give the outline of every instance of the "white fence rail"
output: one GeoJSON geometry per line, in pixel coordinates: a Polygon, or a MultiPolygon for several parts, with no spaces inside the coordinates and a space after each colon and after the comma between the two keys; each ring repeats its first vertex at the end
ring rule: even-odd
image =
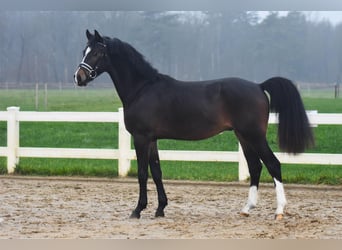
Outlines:
{"type": "MultiPolygon", "coordinates": [[[[10,107],[5,111],[0,111],[0,121],[7,121],[7,147],[0,147],[0,156],[7,157],[7,165],[8,173],[13,173],[20,157],[53,158],[76,158],[99,159],[118,159],[118,168],[119,176],[126,176],[130,168],[131,160],[136,159],[135,151],[131,149],[131,137],[125,128],[123,118],[123,110],[121,107],[118,112],[20,112],[19,107],[10,107]],[[119,124],[118,143],[118,149],[92,149],[60,148],[20,147],[19,136],[19,128],[20,123],[25,121],[36,122],[107,122],[119,124]]],[[[237,152],[227,151],[199,151],[159,150],[161,160],[192,161],[225,162],[239,162],[239,180],[244,180],[249,177],[247,165],[240,144],[237,152]]],[[[295,156],[283,153],[275,153],[282,163],[299,164],[321,164],[342,165],[342,154],[328,154],[306,153],[300,154],[295,156]]],[[[314,126],[325,124],[342,125],[342,114],[318,114],[315,110],[308,113],[310,123],[314,126]]],[[[269,123],[277,123],[277,118],[274,114],[270,114],[269,123]]]]}

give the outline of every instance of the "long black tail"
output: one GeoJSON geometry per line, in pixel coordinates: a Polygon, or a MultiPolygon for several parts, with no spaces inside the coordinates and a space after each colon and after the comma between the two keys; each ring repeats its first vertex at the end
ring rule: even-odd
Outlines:
{"type": "Polygon", "coordinates": [[[279,114],[278,135],[279,146],[281,150],[290,153],[294,153],[294,154],[303,152],[307,148],[314,145],[314,138],[302,100],[296,87],[290,80],[279,77],[274,77],[260,84],[261,88],[269,93],[270,97],[270,110],[279,114]]]}

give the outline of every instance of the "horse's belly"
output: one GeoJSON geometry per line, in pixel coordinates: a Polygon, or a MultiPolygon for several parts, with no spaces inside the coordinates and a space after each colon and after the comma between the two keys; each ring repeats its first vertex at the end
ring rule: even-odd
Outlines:
{"type": "Polygon", "coordinates": [[[223,122],[203,121],[194,121],[185,120],[163,124],[157,127],[156,134],[156,138],[172,139],[191,140],[199,140],[208,138],[213,136],[225,130],[230,130],[230,125],[223,122]]]}

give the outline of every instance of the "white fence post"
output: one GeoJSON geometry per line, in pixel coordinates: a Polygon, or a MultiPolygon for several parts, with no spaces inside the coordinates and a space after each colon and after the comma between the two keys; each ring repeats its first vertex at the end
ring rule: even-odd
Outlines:
{"type": "Polygon", "coordinates": [[[19,159],[17,155],[18,150],[19,146],[19,126],[18,115],[20,108],[18,107],[8,107],[7,109],[8,113],[7,128],[7,152],[8,150],[7,157],[7,169],[9,174],[13,173],[17,164],[19,164],[19,159]]]}
{"type": "Polygon", "coordinates": [[[313,119],[311,118],[317,116],[318,112],[317,110],[310,110],[308,111],[307,112],[307,113],[309,121],[311,121],[310,124],[311,127],[318,127],[318,126],[317,124],[312,122],[313,119]]]}
{"type": "Polygon", "coordinates": [[[126,130],[124,120],[124,115],[123,108],[119,108],[119,123],[118,128],[119,126],[118,145],[119,152],[118,165],[118,176],[123,177],[127,176],[128,172],[130,169],[130,162],[129,153],[131,149],[131,137],[128,131],[126,130]]]}
{"type": "Polygon", "coordinates": [[[250,175],[249,176],[249,171],[247,162],[244,155],[240,142],[238,145],[238,159],[239,157],[238,167],[239,181],[243,181],[247,180],[250,175]]]}

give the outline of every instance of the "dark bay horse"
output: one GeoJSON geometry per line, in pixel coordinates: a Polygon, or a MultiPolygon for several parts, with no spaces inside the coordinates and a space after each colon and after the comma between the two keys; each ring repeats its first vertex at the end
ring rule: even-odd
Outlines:
{"type": "Polygon", "coordinates": [[[140,218],[141,212],[147,205],[147,191],[148,165],[157,188],[159,205],[154,216],[164,216],[164,209],[168,202],[163,185],[157,146],[157,139],[199,140],[213,136],[223,131],[230,130],[234,131],[241,144],[248,166],[250,174],[250,188],[247,203],[243,208],[241,214],[248,216],[251,209],[255,207],[257,202],[257,193],[262,166],[261,161],[265,164],[268,171],[274,181],[277,201],[276,218],[281,220],[286,202],[282,179],[280,163],[271,150],[266,139],[266,132],[268,124],[269,110],[278,113],[279,120],[278,131],[278,139],[280,148],[284,151],[290,153],[300,153],[315,142],[301,98],[295,86],[290,80],[279,77],[272,78],[260,84],[237,78],[228,78],[196,82],[184,82],[176,80],[169,76],[161,74],[146,61],[143,56],[130,45],[116,38],[103,37],[96,30],[92,35],[87,29],[86,34],[88,41],[83,54],[83,59],[74,75],[77,86],[85,86],[103,72],[107,72],[113,81],[124,108],[124,119],[126,127],[133,137],[138,163],[138,175],[140,191],[137,205],[130,218],[140,218]],[[264,91],[269,92],[270,102],[267,96],[264,91]]]}

